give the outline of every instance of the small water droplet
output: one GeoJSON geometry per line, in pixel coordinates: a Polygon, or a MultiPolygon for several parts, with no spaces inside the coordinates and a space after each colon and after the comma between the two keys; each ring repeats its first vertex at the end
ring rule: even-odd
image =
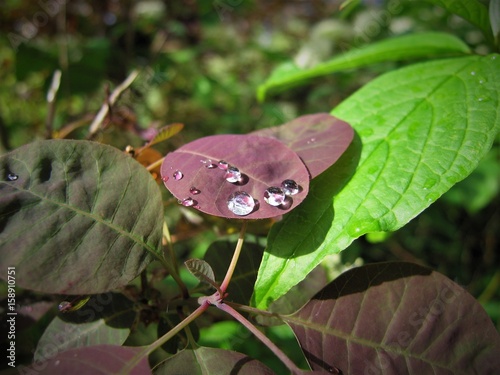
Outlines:
{"type": "Polygon", "coordinates": [[[190,207],[194,205],[195,205],[196,202],[190,197],[188,197],[179,202],[181,204],[186,207],[190,207]]]}
{"type": "Polygon", "coordinates": [[[298,193],[299,191],[299,186],[294,180],[288,179],[282,182],[281,186],[283,190],[286,195],[294,195],[298,193]]]}
{"type": "Polygon", "coordinates": [[[255,206],[255,201],[252,196],[247,193],[243,191],[237,191],[229,196],[227,201],[228,209],[235,214],[240,216],[244,216],[250,214],[254,210],[255,206]]]}
{"type": "Polygon", "coordinates": [[[480,102],[484,100],[481,96],[479,99],[478,97],[478,101],[480,101],[480,102]]]}
{"type": "Polygon", "coordinates": [[[440,195],[438,193],[432,192],[434,193],[430,193],[425,196],[427,197],[425,197],[428,202],[432,202],[436,201],[439,197],[440,195]]]}
{"type": "Polygon", "coordinates": [[[315,142],[316,140],[317,139],[313,137],[311,138],[307,141],[307,144],[310,144],[315,142]]]}
{"type": "Polygon", "coordinates": [[[182,172],[180,170],[176,170],[173,174],[173,178],[177,181],[181,180],[184,176],[182,172]]]}
{"type": "Polygon", "coordinates": [[[190,189],[190,193],[194,195],[197,195],[201,193],[201,191],[195,187],[193,185],[190,189]]]}
{"type": "Polygon", "coordinates": [[[227,161],[221,160],[218,163],[218,165],[219,169],[223,170],[227,170],[229,166],[229,163],[225,162],[227,161]]]}
{"type": "Polygon", "coordinates": [[[475,71],[470,71],[472,72],[469,74],[474,75],[477,73],[475,71]]]}
{"type": "Polygon", "coordinates": [[[480,80],[479,83],[482,84],[486,81],[483,80],[480,80]]]}
{"type": "Polygon", "coordinates": [[[495,60],[496,59],[496,55],[494,55],[490,58],[493,60],[495,60]]]}
{"type": "Polygon", "coordinates": [[[7,176],[7,179],[10,181],[16,181],[18,179],[18,175],[17,175],[13,173],[9,173],[7,176]]]}
{"type": "Polygon", "coordinates": [[[217,167],[217,165],[213,163],[211,159],[206,159],[204,160],[200,160],[201,163],[205,164],[205,167],[208,169],[213,169],[217,167]]]}
{"type": "Polygon", "coordinates": [[[284,192],[281,188],[277,187],[269,187],[264,193],[264,201],[272,206],[280,206],[285,201],[285,197],[286,197],[284,192]]]}
{"type": "Polygon", "coordinates": [[[169,177],[167,176],[164,176],[163,175],[162,180],[165,184],[169,179],[169,177]]]}
{"type": "Polygon", "coordinates": [[[241,173],[238,168],[237,168],[233,166],[228,166],[225,176],[225,179],[229,182],[234,183],[239,182],[242,176],[241,177],[241,173]]]}

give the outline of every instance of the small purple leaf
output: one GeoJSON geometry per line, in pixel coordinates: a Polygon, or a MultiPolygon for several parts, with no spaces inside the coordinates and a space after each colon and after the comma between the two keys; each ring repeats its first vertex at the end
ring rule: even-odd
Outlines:
{"type": "Polygon", "coordinates": [[[309,172],[297,154],[281,142],[275,139],[253,135],[217,135],[202,138],[189,143],[166,156],[161,168],[162,179],[171,193],[182,203],[190,197],[193,201],[193,207],[208,214],[229,218],[260,219],[279,216],[291,210],[303,201],[309,191],[309,172]],[[265,191],[270,187],[280,187],[284,180],[294,180],[299,186],[299,193],[288,197],[280,206],[273,206],[265,202],[264,197],[265,191]]]}
{"type": "Polygon", "coordinates": [[[314,178],[336,162],[349,146],[354,136],[354,130],[348,123],[326,113],[317,113],[319,114],[305,115],[279,126],[260,130],[251,134],[278,139],[298,154],[308,169],[311,177],[314,178]]]}
{"type": "Polygon", "coordinates": [[[215,281],[215,277],[214,272],[210,264],[203,260],[199,259],[190,259],[184,262],[189,271],[199,280],[203,282],[207,283],[213,287],[218,290],[219,288],[218,284],[215,281]]]}

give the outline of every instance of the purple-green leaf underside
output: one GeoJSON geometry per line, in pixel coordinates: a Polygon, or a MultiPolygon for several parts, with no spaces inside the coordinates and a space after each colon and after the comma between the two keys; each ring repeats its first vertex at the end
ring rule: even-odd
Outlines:
{"type": "Polygon", "coordinates": [[[19,370],[27,374],[35,373],[41,375],[66,375],[70,374],[87,375],[110,375],[114,374],[145,375],[152,374],[147,357],[142,358],[137,364],[130,369],[129,362],[135,360],[136,356],[142,352],[144,348],[138,347],[128,347],[109,345],[99,345],[72,349],[60,353],[55,356],[35,363],[32,367],[19,370]]]}
{"type": "Polygon", "coordinates": [[[28,144],[0,157],[0,276],[5,279],[8,266],[16,267],[17,286],[48,293],[73,294],[92,294],[104,292],[121,287],[137,276],[154,257],[159,255],[161,244],[163,210],[160,191],[156,183],[144,167],[127,155],[112,147],[88,141],[50,140],[28,144]]]}
{"type": "Polygon", "coordinates": [[[251,134],[275,138],[281,141],[291,149],[297,153],[306,166],[309,171],[311,178],[314,178],[336,162],[347,149],[353,138],[354,134],[354,130],[348,123],[337,118],[327,113],[319,113],[317,114],[305,115],[279,126],[256,131],[251,134]]]}
{"type": "Polygon", "coordinates": [[[216,135],[195,140],[183,146],[166,156],[161,168],[161,174],[167,188],[180,202],[190,198],[194,201],[193,207],[208,214],[229,218],[261,219],[279,216],[291,210],[301,203],[307,195],[309,188],[309,174],[305,166],[296,153],[276,139],[251,135],[216,135]],[[270,187],[280,187],[282,182],[287,179],[293,179],[300,187],[300,191],[291,198],[291,205],[283,207],[271,206],[264,201],[264,191],[270,187]],[[243,191],[251,195],[258,203],[253,211],[245,216],[238,216],[228,209],[227,200],[234,192],[243,191]],[[217,167],[219,160],[223,160],[231,165],[237,167],[243,175],[242,183],[232,183],[225,180],[225,171],[217,167]],[[182,173],[182,179],[176,179],[172,176],[178,171],[182,173]],[[211,163],[215,164],[215,168],[206,168],[211,163]]]}
{"type": "Polygon", "coordinates": [[[401,262],[390,262],[364,266],[347,271],[317,294],[297,312],[285,319],[294,331],[313,369],[339,368],[343,374],[492,374],[500,372],[500,337],[487,314],[478,302],[462,288],[444,276],[432,270],[413,264],[401,262]]]}

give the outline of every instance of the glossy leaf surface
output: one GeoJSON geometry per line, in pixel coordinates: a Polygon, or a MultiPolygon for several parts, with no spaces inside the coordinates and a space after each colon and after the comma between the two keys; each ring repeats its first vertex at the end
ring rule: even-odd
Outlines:
{"type": "Polygon", "coordinates": [[[463,41],[449,34],[432,32],[398,36],[350,50],[328,61],[316,65],[308,69],[301,69],[291,64],[277,68],[266,82],[259,87],[257,97],[262,102],[269,91],[276,92],[305,83],[308,79],[323,76],[344,70],[355,68],[386,61],[395,61],[422,58],[450,56],[469,53],[470,49],[463,41]]]}
{"type": "Polygon", "coordinates": [[[128,156],[112,147],[85,141],[50,140],[28,144],[0,157],[0,275],[5,279],[8,266],[16,266],[17,284],[21,287],[48,293],[73,294],[93,294],[108,291],[125,285],[139,274],[159,251],[162,231],[163,210],[159,188],[148,172],[138,163],[128,156]]]}
{"type": "Polygon", "coordinates": [[[334,115],[349,122],[358,134],[347,151],[335,165],[312,181],[311,192],[305,202],[272,228],[268,238],[268,244],[258,276],[254,297],[257,306],[263,308],[278,298],[305,277],[326,255],[342,251],[356,238],[369,232],[393,231],[403,226],[436,200],[452,186],[472,172],[489,149],[500,127],[499,106],[500,56],[493,55],[451,59],[418,64],[386,74],[371,82],[342,103],[333,111],[334,115]]]}
{"type": "Polygon", "coordinates": [[[202,138],[189,143],[166,156],[161,168],[161,172],[165,185],[180,202],[189,201],[188,205],[208,214],[230,218],[260,219],[274,217],[284,214],[299,205],[307,195],[309,188],[309,175],[307,169],[296,153],[279,141],[271,138],[248,135],[217,135],[202,138]],[[291,179],[297,182],[301,189],[299,193],[290,198],[290,205],[276,207],[268,204],[264,201],[264,193],[267,188],[275,186],[279,187],[284,179],[291,179]],[[231,195],[240,191],[246,192],[251,195],[257,202],[254,209],[247,215],[237,215],[228,209],[228,200],[231,195]],[[225,179],[226,171],[217,166],[220,159],[239,169],[242,175],[242,182],[232,183],[225,179]]]}
{"type": "Polygon", "coordinates": [[[160,375],[165,374],[180,374],[201,375],[218,374],[259,375],[268,375],[275,374],[269,368],[260,362],[249,357],[243,354],[232,351],[205,347],[200,347],[194,350],[184,350],[163,362],[155,370],[155,374],[160,375]]]}
{"type": "Polygon", "coordinates": [[[494,374],[500,369],[500,337],[487,314],[478,302],[462,288],[441,274],[415,264],[395,262],[369,265],[347,271],[326,287],[296,313],[287,318],[313,368],[327,370],[332,367],[337,367],[345,374],[402,374],[406,373],[425,374],[494,374]]]}
{"type": "Polygon", "coordinates": [[[291,149],[297,153],[306,166],[312,178],[314,178],[336,162],[345,151],[353,139],[354,133],[353,128],[347,123],[326,113],[318,113],[320,114],[305,115],[279,126],[260,130],[253,133],[257,135],[275,138],[286,144],[291,149]]]}
{"type": "Polygon", "coordinates": [[[71,349],[58,354],[44,361],[35,363],[32,368],[24,368],[23,371],[28,374],[33,373],[47,375],[65,375],[69,374],[90,375],[103,375],[120,374],[143,375],[152,374],[147,357],[142,358],[138,364],[131,369],[128,369],[129,364],[143,349],[139,347],[128,347],[109,345],[99,345],[87,347],[71,349]]]}

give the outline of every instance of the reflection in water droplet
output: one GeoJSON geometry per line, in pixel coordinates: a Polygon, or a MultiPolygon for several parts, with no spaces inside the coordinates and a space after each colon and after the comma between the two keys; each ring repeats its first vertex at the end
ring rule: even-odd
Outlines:
{"type": "Polygon", "coordinates": [[[186,207],[194,206],[195,202],[192,198],[189,197],[184,199],[179,203],[186,207]]]}
{"type": "Polygon", "coordinates": [[[190,189],[190,193],[194,195],[200,194],[201,192],[200,190],[193,186],[190,189]]]}
{"type": "Polygon", "coordinates": [[[18,179],[18,175],[11,173],[10,172],[7,176],[7,179],[10,181],[16,181],[18,179]]]}
{"type": "Polygon", "coordinates": [[[225,176],[225,179],[229,182],[234,183],[239,182],[242,176],[241,177],[241,173],[238,168],[237,168],[233,166],[228,166],[225,176]]]}
{"type": "Polygon", "coordinates": [[[253,211],[255,207],[255,201],[252,196],[247,193],[243,191],[237,191],[229,196],[227,201],[228,209],[235,214],[241,216],[247,215],[253,211]]]}
{"type": "Polygon", "coordinates": [[[177,181],[182,179],[184,176],[182,172],[178,170],[176,170],[173,174],[173,178],[177,181]]]}
{"type": "Polygon", "coordinates": [[[223,170],[227,170],[229,166],[229,165],[226,161],[222,160],[221,159],[218,163],[218,165],[219,169],[223,170]]]}
{"type": "Polygon", "coordinates": [[[264,201],[272,206],[280,206],[285,200],[285,194],[284,192],[281,188],[277,187],[269,187],[264,193],[264,201]]]}
{"type": "Polygon", "coordinates": [[[298,193],[299,191],[299,186],[294,180],[288,179],[283,181],[281,186],[283,190],[286,195],[294,195],[298,193]]]}

